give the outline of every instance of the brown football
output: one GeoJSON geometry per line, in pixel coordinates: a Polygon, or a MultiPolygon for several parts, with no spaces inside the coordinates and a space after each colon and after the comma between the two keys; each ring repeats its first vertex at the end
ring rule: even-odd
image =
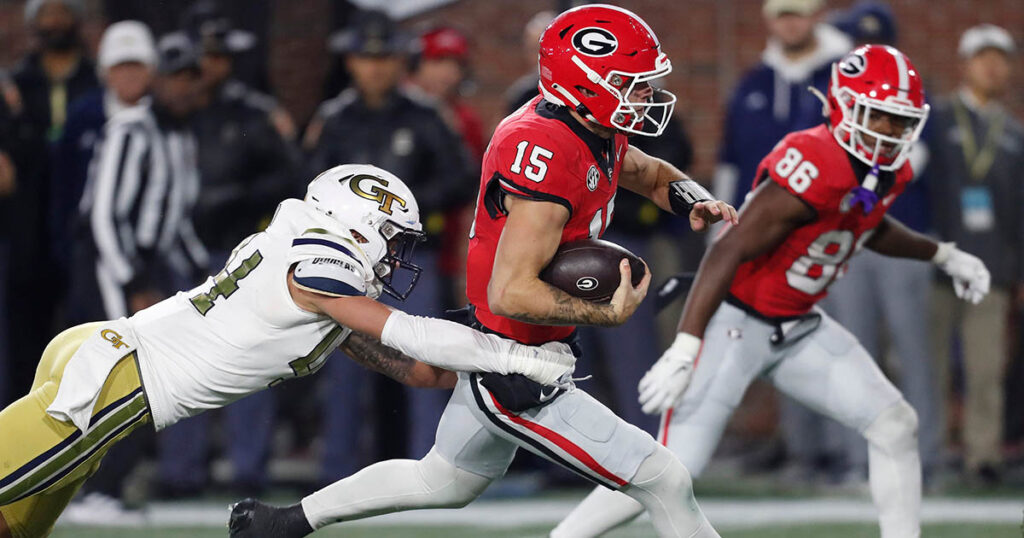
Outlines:
{"type": "Polygon", "coordinates": [[[604,240],[584,239],[565,243],[560,246],[549,264],[540,273],[540,279],[574,296],[588,301],[601,303],[609,301],[619,285],[620,277],[618,266],[622,258],[627,258],[631,266],[633,286],[637,286],[644,277],[645,269],[643,263],[639,258],[623,247],[604,240]]]}

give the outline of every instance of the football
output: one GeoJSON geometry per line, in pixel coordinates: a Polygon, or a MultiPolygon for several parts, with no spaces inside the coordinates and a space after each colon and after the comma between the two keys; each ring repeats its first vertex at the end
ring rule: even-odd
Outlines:
{"type": "Polygon", "coordinates": [[[565,243],[560,246],[551,261],[540,273],[540,279],[575,297],[593,302],[604,303],[610,300],[620,282],[619,263],[624,257],[629,260],[632,273],[632,282],[635,287],[644,278],[645,268],[643,263],[639,258],[623,247],[604,240],[585,239],[565,243]]]}

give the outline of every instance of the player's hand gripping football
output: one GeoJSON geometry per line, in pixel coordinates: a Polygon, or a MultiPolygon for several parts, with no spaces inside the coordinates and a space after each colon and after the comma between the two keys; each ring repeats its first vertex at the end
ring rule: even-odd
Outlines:
{"type": "Polygon", "coordinates": [[[624,258],[620,261],[620,283],[613,295],[608,306],[611,310],[612,316],[612,325],[620,325],[629,319],[638,307],[646,295],[650,284],[651,276],[650,270],[644,261],[644,277],[635,288],[632,284],[632,274],[629,261],[624,258]]]}
{"type": "Polygon", "coordinates": [[[705,231],[710,225],[720,221],[725,220],[734,225],[738,224],[738,214],[735,208],[726,202],[719,200],[713,201],[699,202],[695,204],[689,214],[689,218],[691,229],[698,232],[705,231]]]}
{"type": "Polygon", "coordinates": [[[940,243],[937,251],[932,260],[939,268],[952,278],[956,295],[960,298],[973,304],[978,304],[990,290],[990,273],[980,259],[955,247],[955,243],[940,243]]]}
{"type": "Polygon", "coordinates": [[[639,399],[643,412],[647,414],[659,414],[664,412],[678,404],[690,383],[701,347],[701,339],[686,333],[678,333],[674,342],[644,376],[638,385],[639,399]]]}

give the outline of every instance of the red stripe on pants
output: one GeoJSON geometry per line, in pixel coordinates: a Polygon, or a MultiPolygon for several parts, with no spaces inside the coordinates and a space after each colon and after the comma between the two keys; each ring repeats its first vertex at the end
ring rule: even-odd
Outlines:
{"type": "Polygon", "coordinates": [[[616,476],[602,466],[580,447],[556,432],[536,423],[531,422],[508,411],[499,404],[492,394],[488,393],[493,403],[500,412],[514,423],[528,429],[553,443],[597,474],[621,486],[626,486],[628,482],[616,476]]]}
{"type": "Polygon", "coordinates": [[[667,446],[668,436],[668,432],[674,408],[669,408],[664,415],[663,424],[661,432],[661,437],[660,441],[663,446],[667,446]]]}

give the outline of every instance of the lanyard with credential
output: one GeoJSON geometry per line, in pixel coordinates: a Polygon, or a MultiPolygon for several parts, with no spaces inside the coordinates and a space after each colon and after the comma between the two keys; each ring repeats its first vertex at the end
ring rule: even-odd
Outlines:
{"type": "Polygon", "coordinates": [[[974,133],[966,107],[960,99],[953,99],[953,106],[954,116],[962,137],[962,148],[967,168],[973,181],[981,181],[991,169],[1005,123],[1005,115],[999,114],[989,119],[989,126],[984,140],[984,144],[979,151],[974,137],[974,133]]]}

